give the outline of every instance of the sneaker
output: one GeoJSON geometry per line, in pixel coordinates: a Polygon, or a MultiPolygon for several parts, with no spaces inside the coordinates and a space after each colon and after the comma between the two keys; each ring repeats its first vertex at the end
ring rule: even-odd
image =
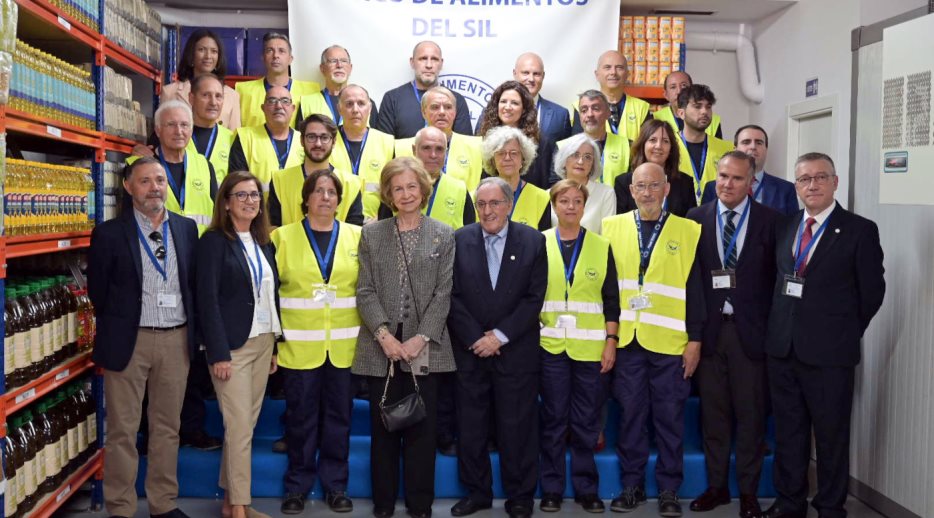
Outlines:
{"type": "Polygon", "coordinates": [[[672,490],[664,490],[666,491],[661,491],[658,497],[658,511],[660,516],[675,518],[682,516],[682,509],[676,492],[672,490]]]}
{"type": "Polygon", "coordinates": [[[647,499],[644,489],[640,486],[631,486],[624,488],[623,493],[616,498],[612,500],[610,508],[614,512],[630,512],[636,509],[640,505],[646,503],[647,499]]]}

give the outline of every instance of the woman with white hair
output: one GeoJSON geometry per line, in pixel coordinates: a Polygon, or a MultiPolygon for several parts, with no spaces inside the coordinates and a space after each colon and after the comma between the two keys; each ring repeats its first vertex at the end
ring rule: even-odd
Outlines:
{"type": "MultiPolygon", "coordinates": [[[[602,163],[600,149],[596,142],[584,133],[580,133],[571,137],[565,141],[555,154],[554,162],[554,172],[560,179],[567,179],[586,186],[589,193],[584,210],[581,225],[589,231],[600,234],[602,227],[602,219],[616,214],[616,195],[612,187],[595,181],[602,177],[602,163]]],[[[552,224],[556,226],[558,222],[558,216],[553,209],[551,213],[552,224]]]]}
{"type": "Polygon", "coordinates": [[[513,208],[510,214],[510,220],[527,225],[542,231],[553,227],[549,208],[550,198],[548,192],[526,181],[522,177],[528,170],[536,155],[536,144],[518,129],[508,126],[500,126],[489,131],[483,141],[482,148],[483,168],[489,176],[500,177],[508,183],[513,191],[513,208]]]}

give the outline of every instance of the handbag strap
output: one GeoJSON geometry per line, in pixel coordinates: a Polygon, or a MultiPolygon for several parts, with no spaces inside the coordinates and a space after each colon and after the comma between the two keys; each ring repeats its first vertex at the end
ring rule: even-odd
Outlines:
{"type": "MultiPolygon", "coordinates": [[[[387,371],[387,376],[386,381],[384,385],[384,390],[380,402],[380,407],[384,406],[386,401],[388,389],[389,384],[391,379],[394,375],[394,364],[390,359],[387,371]]],[[[415,392],[416,394],[420,394],[419,387],[417,382],[417,378],[415,374],[413,369],[410,369],[413,380],[415,392]]]]}

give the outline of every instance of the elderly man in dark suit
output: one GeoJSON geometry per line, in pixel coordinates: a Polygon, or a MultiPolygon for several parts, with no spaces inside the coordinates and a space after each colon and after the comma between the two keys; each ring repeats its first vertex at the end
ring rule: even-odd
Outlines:
{"type": "Polygon", "coordinates": [[[690,504],[693,512],[706,512],[731,501],[728,481],[734,417],[736,421],[736,459],[741,518],[756,518],[761,511],[756,496],[765,448],[765,433],[767,388],[764,346],[765,332],[775,277],[775,226],[781,215],[751,198],[748,193],[755,169],[755,159],[741,151],[731,151],[720,158],[716,183],[717,201],[690,210],[686,216],[702,225],[699,253],[707,312],[698,378],[708,489],[690,504]]]}
{"type": "Polygon", "coordinates": [[[812,427],[816,441],[818,489],[811,503],[822,518],[842,518],[847,514],[844,508],[848,489],[850,423],[854,386],[854,371],[861,358],[860,341],[871,320],[881,306],[885,291],[883,255],[877,224],[840,207],[834,199],[838,181],[832,159],[823,153],[808,153],[798,158],[795,165],[796,189],[805,209],[778,227],[776,246],[777,274],[765,348],[776,431],[775,476],[776,502],[762,515],[768,518],[803,518],[807,515],[808,475],[812,427]]]}
{"type": "Polygon", "coordinates": [[[482,180],[476,192],[477,223],[462,228],[455,233],[454,281],[448,322],[457,370],[457,381],[459,477],[470,493],[451,508],[452,516],[465,516],[492,506],[492,475],[487,443],[490,415],[493,411],[503,485],[507,498],[505,509],[511,517],[527,517],[532,514],[533,496],[537,485],[538,437],[537,420],[539,317],[547,286],[547,261],[544,236],[531,227],[508,221],[514,200],[512,190],[504,180],[493,177],[482,180]]]}
{"type": "Polygon", "coordinates": [[[149,389],[148,423],[151,451],[159,453],[149,457],[145,486],[151,516],[162,518],[187,518],[176,506],[178,487],[176,474],[180,418],[190,359],[194,353],[195,336],[193,278],[195,247],[198,237],[197,227],[191,219],[171,213],[165,207],[167,184],[166,171],[155,157],[144,157],[125,169],[124,186],[133,204],[116,219],[98,225],[93,231],[88,257],[88,292],[95,309],[97,331],[92,360],[104,369],[104,392],[107,409],[104,473],[104,496],[107,509],[112,516],[132,517],[137,507],[136,484],[138,457],[135,445],[147,384],[149,389]]]}

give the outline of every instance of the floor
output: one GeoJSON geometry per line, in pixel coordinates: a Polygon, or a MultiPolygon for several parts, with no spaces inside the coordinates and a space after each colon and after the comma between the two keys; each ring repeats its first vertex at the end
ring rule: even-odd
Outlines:
{"type": "MultiPolygon", "coordinates": [[[[267,498],[254,501],[254,508],[275,517],[291,516],[312,517],[329,517],[344,516],[348,518],[371,516],[371,506],[369,500],[355,499],[355,512],[344,515],[333,514],[322,501],[307,501],[305,512],[300,515],[284,515],[278,512],[280,500],[267,498]]],[[[180,499],[178,507],[192,518],[208,518],[220,516],[220,501],[204,499],[180,499]]],[[[61,510],[55,514],[55,518],[104,518],[108,516],[104,511],[96,512],[88,512],[89,499],[83,495],[76,495],[75,499],[66,505],[67,509],[61,510]]],[[[697,515],[706,518],[735,518],[739,511],[738,501],[707,513],[692,513],[686,509],[690,502],[685,500],[681,502],[685,510],[684,516],[697,515]]],[[[852,497],[847,501],[847,508],[850,518],[879,518],[883,516],[852,497]]],[[[583,511],[571,501],[566,500],[560,513],[543,513],[536,508],[535,512],[536,516],[573,517],[581,518],[592,515],[583,511]]],[[[657,517],[655,502],[651,499],[645,506],[625,515],[607,512],[608,515],[636,518],[657,517]]],[[[456,500],[437,500],[433,507],[434,515],[441,517],[450,516],[450,508],[456,500]]],[[[480,512],[473,516],[480,518],[502,517],[506,514],[503,508],[503,500],[495,501],[493,510],[480,512]]],[[[145,500],[141,500],[140,505],[135,518],[147,518],[148,514],[145,500]]],[[[401,501],[395,515],[400,518],[406,518],[401,501]]],[[[808,517],[817,517],[816,511],[811,508],[808,517]]],[[[763,499],[762,504],[764,510],[771,502],[763,499]]]]}

